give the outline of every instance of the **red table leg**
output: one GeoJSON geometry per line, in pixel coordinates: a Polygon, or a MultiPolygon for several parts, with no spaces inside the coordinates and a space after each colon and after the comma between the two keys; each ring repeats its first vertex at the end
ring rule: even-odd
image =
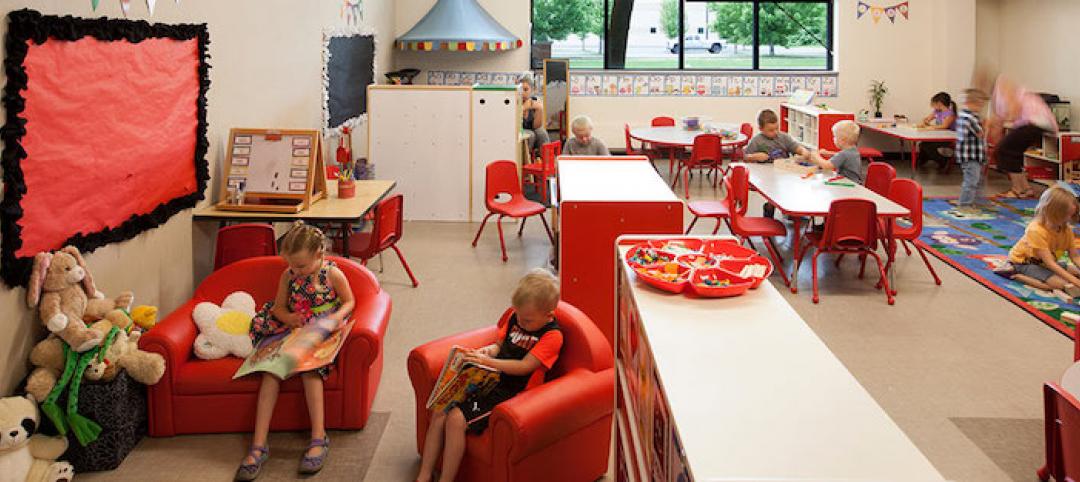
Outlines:
{"type": "Polygon", "coordinates": [[[789,279],[789,286],[793,294],[798,292],[797,278],[799,269],[799,264],[801,260],[801,218],[798,216],[792,216],[793,224],[793,271],[791,276],[789,279]]]}
{"type": "Polygon", "coordinates": [[[917,169],[918,149],[920,142],[912,140],[911,143],[912,147],[911,156],[912,179],[916,178],[917,169]]]}

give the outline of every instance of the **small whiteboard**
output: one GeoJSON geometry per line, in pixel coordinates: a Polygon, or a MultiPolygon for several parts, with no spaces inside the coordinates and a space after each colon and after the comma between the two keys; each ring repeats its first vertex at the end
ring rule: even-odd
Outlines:
{"type": "Polygon", "coordinates": [[[219,209],[243,211],[295,212],[305,209],[313,202],[326,197],[326,190],[320,133],[316,130],[236,129],[230,129],[222,195],[231,190],[242,192],[243,202],[225,199],[218,203],[219,209]]]}
{"type": "Polygon", "coordinates": [[[484,182],[470,179],[471,137],[470,87],[371,85],[368,90],[369,159],[374,165],[379,178],[396,180],[397,190],[406,197],[404,217],[410,220],[433,221],[470,221],[470,182],[484,182]]]}

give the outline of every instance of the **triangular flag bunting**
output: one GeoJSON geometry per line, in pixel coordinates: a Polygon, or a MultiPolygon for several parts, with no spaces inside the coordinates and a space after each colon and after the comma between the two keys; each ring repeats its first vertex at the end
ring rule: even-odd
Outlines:
{"type": "Polygon", "coordinates": [[[896,18],[897,14],[897,9],[894,7],[888,7],[885,12],[886,17],[890,20],[891,23],[895,23],[896,18]]]}
{"type": "Polygon", "coordinates": [[[153,15],[157,0],[146,0],[147,5],[148,7],[149,13],[151,16],[153,15]]]}
{"type": "Polygon", "coordinates": [[[96,11],[97,8],[100,2],[100,0],[91,0],[93,10],[96,11]]]}
{"type": "Polygon", "coordinates": [[[871,16],[874,23],[877,24],[880,20],[884,12],[884,9],[880,7],[871,7],[871,16]]]}
{"type": "Polygon", "coordinates": [[[131,6],[131,0],[120,0],[121,9],[124,16],[128,16],[131,6]]]}
{"type": "Polygon", "coordinates": [[[857,19],[861,18],[864,15],[869,11],[870,7],[869,5],[865,3],[860,1],[857,6],[857,19]]]}
{"type": "Polygon", "coordinates": [[[909,2],[903,2],[897,6],[898,9],[901,14],[906,19],[910,18],[909,17],[909,2]]]}

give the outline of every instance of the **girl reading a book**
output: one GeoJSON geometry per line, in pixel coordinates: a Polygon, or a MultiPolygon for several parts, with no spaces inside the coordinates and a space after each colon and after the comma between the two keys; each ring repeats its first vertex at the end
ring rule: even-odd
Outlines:
{"type": "MultiPolygon", "coordinates": [[[[281,249],[282,255],[289,267],[282,273],[274,301],[266,303],[252,320],[250,335],[257,348],[264,342],[271,342],[290,330],[301,327],[318,318],[328,318],[341,324],[347,319],[355,303],[349,284],[343,272],[331,261],[324,259],[325,235],[317,228],[297,222],[284,237],[281,249]]],[[[332,365],[326,365],[321,368],[300,374],[302,381],[311,424],[311,441],[300,462],[299,470],[300,474],[314,474],[323,467],[328,451],[329,443],[324,424],[323,382],[332,365]]],[[[269,455],[267,441],[271,418],[282,381],[273,375],[263,372],[258,396],[255,427],[251,448],[236,473],[236,480],[250,481],[256,478],[269,455]]]]}
{"type": "Polygon", "coordinates": [[[543,382],[544,376],[557,360],[564,339],[554,316],[559,299],[558,281],[550,272],[539,268],[531,271],[520,281],[512,296],[514,313],[500,331],[496,343],[467,351],[464,362],[489,367],[500,372],[499,381],[492,390],[483,394],[467,395],[461,403],[452,404],[443,410],[433,410],[425,439],[418,482],[428,482],[433,479],[436,463],[441,452],[442,464],[439,481],[453,482],[465,451],[466,433],[479,434],[486,429],[489,415],[496,405],[510,399],[519,393],[543,382]]]}

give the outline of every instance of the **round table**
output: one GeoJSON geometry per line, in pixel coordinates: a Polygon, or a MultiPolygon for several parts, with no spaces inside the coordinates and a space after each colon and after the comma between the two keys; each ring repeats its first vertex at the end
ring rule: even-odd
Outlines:
{"type": "MultiPolygon", "coordinates": [[[[647,127],[636,127],[630,129],[630,137],[643,142],[665,146],[692,147],[696,136],[707,133],[705,130],[689,131],[679,126],[655,127],[649,126],[647,127]]],[[[723,145],[732,145],[747,142],[747,137],[739,131],[739,126],[732,124],[712,124],[713,127],[724,129],[737,133],[737,137],[733,139],[723,139],[723,145]]]]}

